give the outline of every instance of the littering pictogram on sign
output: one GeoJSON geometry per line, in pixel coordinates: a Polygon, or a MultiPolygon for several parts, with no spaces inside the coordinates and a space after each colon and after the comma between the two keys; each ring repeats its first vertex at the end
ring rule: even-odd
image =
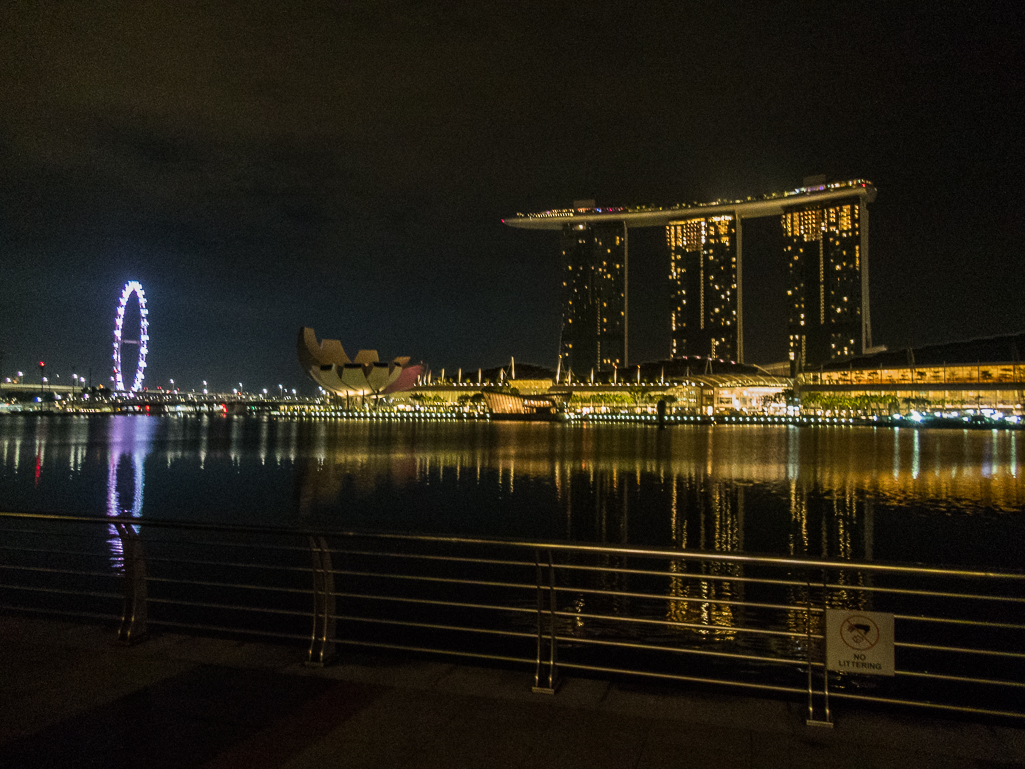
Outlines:
{"type": "Polygon", "coordinates": [[[894,676],[894,623],[892,614],[838,609],[826,609],[826,646],[827,666],[830,671],[876,675],[894,676]]]}

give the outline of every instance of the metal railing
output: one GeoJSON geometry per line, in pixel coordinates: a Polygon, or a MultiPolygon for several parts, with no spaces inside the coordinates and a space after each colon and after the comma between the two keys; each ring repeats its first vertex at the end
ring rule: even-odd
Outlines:
{"type": "Polygon", "coordinates": [[[639,677],[668,682],[763,692],[807,701],[808,723],[831,723],[831,702],[844,701],[914,706],[1020,719],[1025,716],[1025,574],[736,554],[472,538],[305,530],[0,512],[0,610],[118,620],[121,643],[141,643],[152,627],[259,636],[308,646],[309,664],[326,665],[343,646],[472,659],[532,669],[534,691],[555,693],[562,672],[639,677]],[[828,671],[824,648],[826,611],[831,608],[892,613],[895,625],[895,676],[883,677],[828,671]]]}

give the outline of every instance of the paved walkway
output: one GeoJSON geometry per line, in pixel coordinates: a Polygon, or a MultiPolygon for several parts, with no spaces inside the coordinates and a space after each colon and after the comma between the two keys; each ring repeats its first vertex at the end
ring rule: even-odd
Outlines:
{"type": "Polygon", "coordinates": [[[134,648],[116,647],[112,629],[47,620],[0,616],[0,767],[41,768],[249,767],[253,768],[474,767],[638,768],[643,767],[902,767],[1025,767],[1025,729],[1002,724],[939,719],[916,715],[885,715],[842,707],[834,729],[806,727],[800,705],[722,695],[663,693],[580,678],[567,680],[555,696],[532,694],[527,673],[349,654],[340,663],[318,670],[301,666],[302,649],[164,633],[134,648]]]}

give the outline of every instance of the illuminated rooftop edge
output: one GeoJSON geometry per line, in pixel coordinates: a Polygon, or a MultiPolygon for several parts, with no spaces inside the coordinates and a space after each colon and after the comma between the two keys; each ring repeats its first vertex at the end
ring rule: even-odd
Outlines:
{"type": "Polygon", "coordinates": [[[501,220],[508,226],[527,229],[559,230],[567,223],[625,222],[628,227],[664,226],[671,222],[729,214],[742,218],[755,218],[782,214],[785,207],[859,196],[872,203],[876,197],[876,188],[867,180],[852,180],[770,194],[760,197],[741,200],[720,200],[707,203],[680,204],[668,207],[611,207],[576,209],[559,209],[535,213],[521,214],[501,220]]]}

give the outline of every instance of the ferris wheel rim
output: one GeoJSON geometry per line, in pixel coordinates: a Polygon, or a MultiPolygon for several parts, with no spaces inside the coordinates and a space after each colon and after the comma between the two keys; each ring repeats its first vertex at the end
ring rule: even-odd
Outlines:
{"type": "Polygon", "coordinates": [[[126,391],[122,369],[123,325],[127,304],[133,293],[137,297],[140,316],[138,345],[139,353],[137,365],[130,392],[139,392],[145,377],[146,359],[149,338],[148,329],[148,314],[144,289],[139,281],[129,280],[123,287],[116,310],[113,349],[115,390],[121,392],[126,391]]]}

